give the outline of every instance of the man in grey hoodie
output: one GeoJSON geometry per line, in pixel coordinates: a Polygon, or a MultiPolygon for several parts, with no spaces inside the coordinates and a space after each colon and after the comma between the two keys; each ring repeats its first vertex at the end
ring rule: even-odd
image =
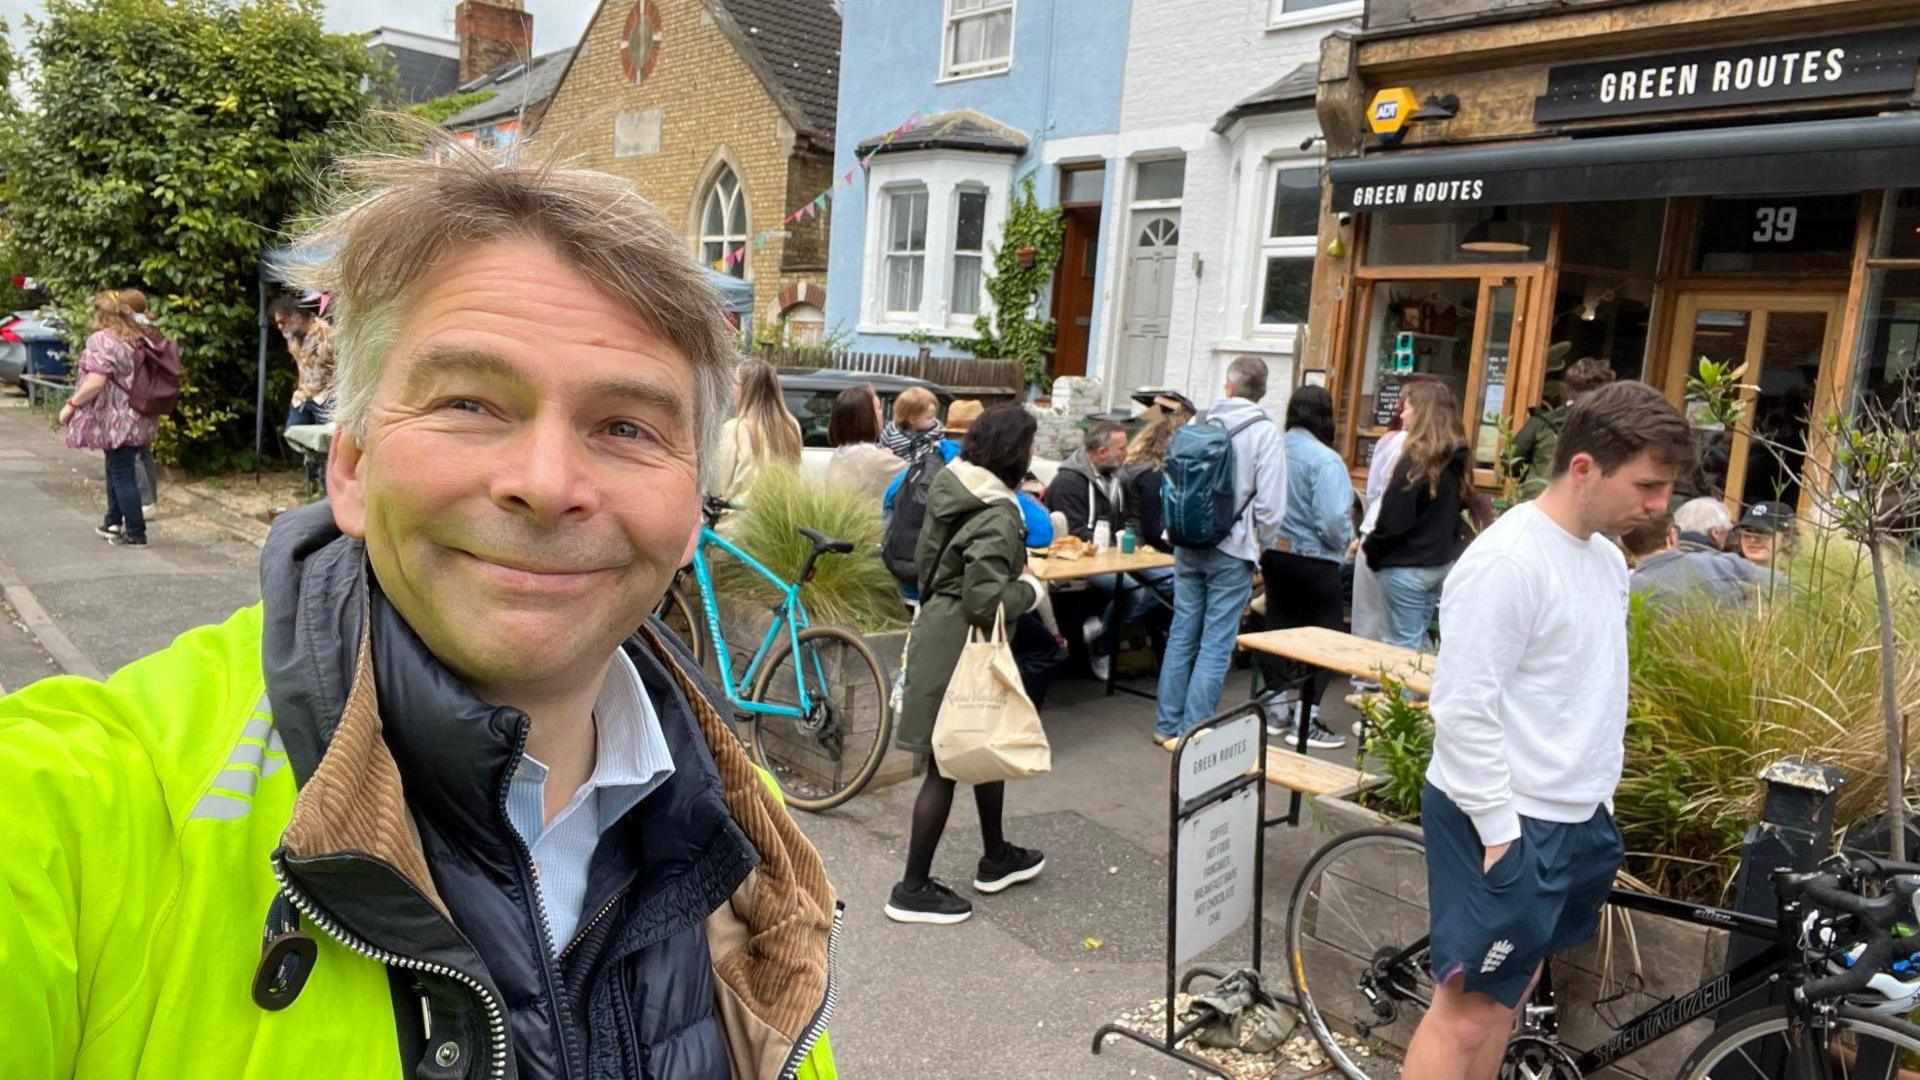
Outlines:
{"type": "MultiPolygon", "coordinates": [[[[1047,507],[1065,519],[1067,533],[1091,543],[1099,523],[1108,525],[1109,543],[1117,547],[1126,521],[1125,487],[1118,474],[1128,446],[1125,429],[1110,421],[1098,421],[1089,427],[1082,447],[1061,464],[1047,492],[1047,507]]],[[[1087,584],[1099,601],[1099,608],[1086,617],[1082,630],[1094,676],[1104,681],[1108,678],[1112,651],[1117,642],[1107,639],[1154,609],[1156,592],[1172,604],[1172,574],[1164,569],[1125,575],[1111,575],[1088,579],[1087,584]]]]}
{"type": "Polygon", "coordinates": [[[1266,396],[1268,371],[1263,359],[1243,355],[1229,365],[1223,398],[1193,422],[1219,422],[1240,432],[1233,437],[1235,501],[1242,509],[1229,534],[1211,549],[1180,548],[1176,551],[1174,616],[1161,666],[1153,740],[1171,751],[1180,735],[1216,712],[1242,615],[1251,597],[1254,574],[1261,552],[1271,547],[1280,534],[1287,502],[1287,457],[1280,429],[1257,403],[1266,396]]]}

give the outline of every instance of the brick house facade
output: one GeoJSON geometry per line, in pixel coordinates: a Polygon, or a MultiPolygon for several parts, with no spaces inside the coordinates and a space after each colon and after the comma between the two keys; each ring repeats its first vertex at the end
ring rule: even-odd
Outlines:
{"type": "Polygon", "coordinates": [[[602,0],[530,140],[581,165],[626,177],[683,232],[690,247],[709,264],[744,245],[744,257],[721,268],[753,284],[757,332],[792,321],[796,340],[819,333],[825,293],[829,212],[789,225],[756,247],[752,238],[780,225],[789,212],[831,187],[840,37],[840,17],[830,0],[602,0]]]}

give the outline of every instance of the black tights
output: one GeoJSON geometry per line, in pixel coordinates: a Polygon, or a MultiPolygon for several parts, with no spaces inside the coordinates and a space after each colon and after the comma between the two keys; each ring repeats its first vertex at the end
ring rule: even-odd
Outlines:
{"type": "MultiPolygon", "coordinates": [[[[911,889],[922,888],[929,879],[934,855],[947,823],[956,785],[955,781],[941,775],[936,764],[930,761],[923,784],[915,803],[904,883],[911,889]]],[[[1005,787],[1004,781],[973,785],[981,826],[985,852],[990,858],[1003,854],[1005,844],[1002,825],[1005,787]]]]}

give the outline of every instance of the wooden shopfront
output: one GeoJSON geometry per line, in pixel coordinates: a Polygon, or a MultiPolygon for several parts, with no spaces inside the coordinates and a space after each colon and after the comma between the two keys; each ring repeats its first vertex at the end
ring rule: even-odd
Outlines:
{"type": "MultiPolygon", "coordinates": [[[[1461,399],[1479,482],[1492,487],[1504,432],[1516,429],[1534,407],[1559,401],[1561,372],[1578,357],[1601,357],[1620,377],[1650,381],[1679,403],[1701,360],[1745,364],[1751,425],[1781,443],[1804,442],[1806,425],[1912,373],[1920,346],[1920,186],[1920,140],[1920,112],[1910,111],[1920,53],[1920,22],[1742,41],[1721,26],[1717,46],[1650,51],[1624,46],[1567,33],[1565,65],[1539,54],[1554,42],[1550,17],[1531,25],[1528,63],[1464,74],[1439,59],[1430,79],[1409,68],[1405,35],[1374,39],[1400,48],[1392,73],[1366,81],[1367,34],[1344,45],[1352,86],[1322,85],[1322,126],[1391,79],[1432,104],[1457,83],[1466,89],[1395,147],[1360,133],[1329,167],[1330,233],[1320,272],[1337,298],[1314,329],[1342,406],[1342,448],[1358,473],[1394,413],[1400,388],[1411,375],[1445,380],[1461,399]]],[[[1799,500],[1799,477],[1740,434],[1710,436],[1709,480],[1740,506],[1763,499],[1799,500]]],[[[1442,59],[1479,40],[1484,61],[1501,28],[1466,28],[1429,50],[1442,59]]],[[[1683,27],[1682,42],[1707,30],[1683,27]]]]}

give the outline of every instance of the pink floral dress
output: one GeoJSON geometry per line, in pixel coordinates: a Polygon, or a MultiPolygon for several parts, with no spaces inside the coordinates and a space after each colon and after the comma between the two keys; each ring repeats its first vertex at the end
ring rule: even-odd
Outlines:
{"type": "Polygon", "coordinates": [[[133,346],[105,329],[91,334],[86,340],[80,362],[82,373],[100,373],[108,379],[104,390],[75,411],[67,427],[66,443],[70,448],[106,450],[151,445],[156,432],[157,419],[141,415],[132,408],[128,393],[134,367],[133,346]]]}

